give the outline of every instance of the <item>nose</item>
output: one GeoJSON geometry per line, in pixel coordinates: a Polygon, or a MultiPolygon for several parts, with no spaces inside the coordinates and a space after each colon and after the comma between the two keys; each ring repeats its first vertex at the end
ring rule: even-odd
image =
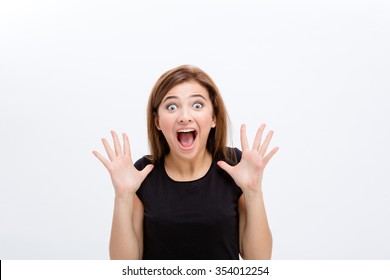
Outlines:
{"type": "Polygon", "coordinates": [[[193,120],[191,112],[191,110],[187,108],[183,108],[181,111],[181,113],[178,119],[179,122],[181,123],[185,123],[192,122],[193,120]]]}

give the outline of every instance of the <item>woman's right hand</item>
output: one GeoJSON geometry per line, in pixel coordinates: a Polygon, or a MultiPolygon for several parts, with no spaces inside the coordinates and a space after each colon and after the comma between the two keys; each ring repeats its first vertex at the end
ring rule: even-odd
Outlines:
{"type": "Polygon", "coordinates": [[[92,152],[103,164],[109,172],[115,191],[116,198],[130,198],[137,191],[143,181],[153,168],[152,164],[147,165],[144,169],[140,171],[135,168],[131,156],[130,145],[128,137],[124,132],[123,135],[123,151],[117,135],[114,131],[110,131],[113,139],[115,153],[111,148],[107,140],[103,137],[102,141],[109,160],[96,151],[92,152]]]}

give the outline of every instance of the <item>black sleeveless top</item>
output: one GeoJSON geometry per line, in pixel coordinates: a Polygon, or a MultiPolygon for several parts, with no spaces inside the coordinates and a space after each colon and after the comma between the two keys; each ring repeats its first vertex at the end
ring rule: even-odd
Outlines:
{"type": "MultiPolygon", "coordinates": [[[[239,259],[239,233],[238,200],[242,193],[241,189],[236,185],[232,178],[213,161],[209,170],[202,178],[193,181],[179,182],[173,180],[167,175],[163,163],[154,163],[154,168],[141,185],[137,193],[144,206],[144,240],[143,259],[153,259],[157,260],[170,259],[191,259],[195,260],[206,259],[239,259]]],[[[139,171],[151,162],[144,156],[134,164],[139,171]]],[[[241,158],[241,152],[235,148],[238,162],[241,158]]]]}

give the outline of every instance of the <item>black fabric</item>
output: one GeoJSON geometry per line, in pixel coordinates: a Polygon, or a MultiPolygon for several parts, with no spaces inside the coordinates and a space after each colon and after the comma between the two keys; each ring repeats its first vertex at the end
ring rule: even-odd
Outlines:
{"type": "MultiPolygon", "coordinates": [[[[178,182],[173,180],[167,175],[163,163],[156,163],[154,168],[141,185],[137,193],[144,206],[144,242],[143,259],[153,259],[157,260],[170,259],[215,259],[219,260],[228,259],[239,259],[239,243],[238,200],[242,193],[241,189],[235,184],[232,178],[213,161],[210,168],[205,176],[197,180],[186,182],[178,182]]],[[[144,156],[134,164],[139,171],[151,162],[144,156]]],[[[239,162],[242,153],[234,148],[239,162]]]]}

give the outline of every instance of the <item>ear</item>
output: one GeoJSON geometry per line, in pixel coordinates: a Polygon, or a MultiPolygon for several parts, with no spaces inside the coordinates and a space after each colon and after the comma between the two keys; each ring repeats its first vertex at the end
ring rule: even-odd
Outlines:
{"type": "Polygon", "coordinates": [[[155,125],[158,130],[161,130],[159,124],[159,119],[157,114],[155,112],[154,117],[154,119],[155,125]]]}
{"type": "Polygon", "coordinates": [[[216,119],[214,115],[213,118],[211,127],[214,128],[216,127],[216,119]]]}

